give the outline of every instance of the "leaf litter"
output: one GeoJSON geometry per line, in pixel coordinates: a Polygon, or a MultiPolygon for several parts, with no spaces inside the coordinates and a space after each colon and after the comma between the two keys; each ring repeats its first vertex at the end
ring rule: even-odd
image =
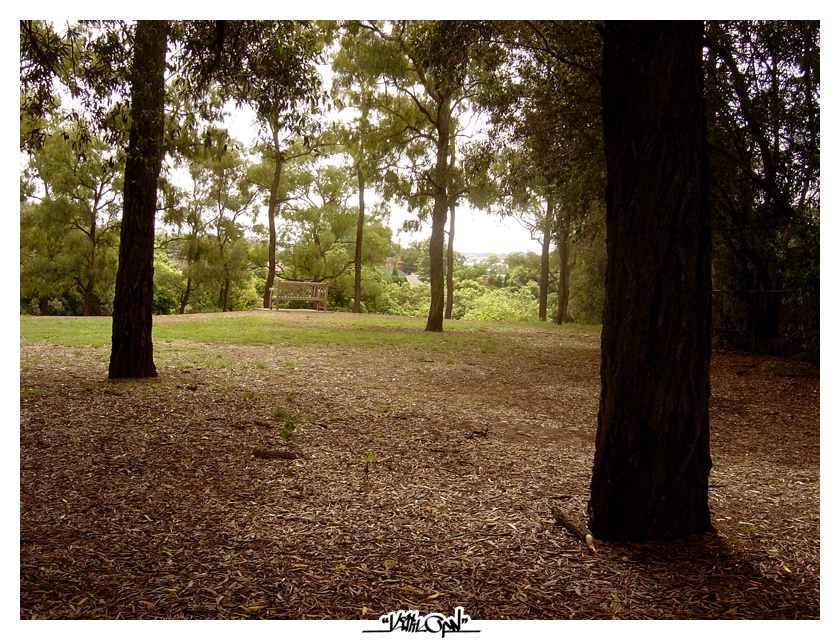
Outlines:
{"type": "Polygon", "coordinates": [[[597,420],[599,335],[582,331],[550,332],[500,326],[491,330],[510,345],[509,351],[426,352],[422,363],[413,350],[357,350],[276,344],[260,347],[189,343],[192,353],[208,353],[191,364],[158,362],[159,378],[145,381],[107,381],[108,350],[39,344],[20,347],[20,615],[22,619],[371,619],[398,609],[451,614],[457,605],[475,619],[812,619],[820,617],[819,372],[779,377],[766,357],[715,351],[712,363],[710,508],[717,533],[665,544],[618,544],[596,541],[598,554],[553,520],[551,506],[558,505],[584,523],[597,420]],[[283,437],[283,411],[293,412],[299,419],[292,437],[283,437]],[[210,354],[222,354],[226,366],[209,366],[210,354]]]}

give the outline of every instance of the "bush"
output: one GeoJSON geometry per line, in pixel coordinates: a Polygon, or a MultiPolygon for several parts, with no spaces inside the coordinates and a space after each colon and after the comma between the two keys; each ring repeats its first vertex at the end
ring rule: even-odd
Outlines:
{"type": "Polygon", "coordinates": [[[385,288],[386,299],[382,313],[414,317],[422,317],[428,314],[431,298],[431,289],[429,284],[411,285],[405,280],[399,283],[386,283],[385,288]]]}
{"type": "Polygon", "coordinates": [[[538,303],[527,289],[516,292],[504,289],[489,289],[473,301],[472,308],[463,315],[462,319],[467,320],[516,322],[538,320],[538,303]]]}

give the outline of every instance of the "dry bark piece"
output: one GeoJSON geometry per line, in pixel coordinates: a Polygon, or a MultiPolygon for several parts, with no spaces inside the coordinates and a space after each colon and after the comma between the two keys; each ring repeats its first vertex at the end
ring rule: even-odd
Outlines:
{"type": "Polygon", "coordinates": [[[556,524],[564,527],[577,537],[585,542],[590,553],[595,554],[596,550],[594,544],[595,539],[589,530],[585,527],[580,525],[563,510],[555,505],[551,505],[550,508],[556,524]]]}

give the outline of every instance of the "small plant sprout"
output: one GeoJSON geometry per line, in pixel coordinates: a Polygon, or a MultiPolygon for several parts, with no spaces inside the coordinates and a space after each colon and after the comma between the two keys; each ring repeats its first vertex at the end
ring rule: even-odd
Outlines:
{"type": "Polygon", "coordinates": [[[282,428],[281,435],[283,439],[288,440],[292,437],[296,426],[294,420],[287,420],[282,428]]]}
{"type": "Polygon", "coordinates": [[[366,458],[364,461],[364,470],[365,474],[369,474],[369,468],[370,464],[374,461],[374,454],[372,453],[368,453],[366,458]]]}

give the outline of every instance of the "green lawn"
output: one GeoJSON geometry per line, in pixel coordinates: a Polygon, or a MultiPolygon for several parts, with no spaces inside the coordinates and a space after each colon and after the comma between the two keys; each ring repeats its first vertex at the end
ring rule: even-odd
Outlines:
{"type": "MultiPolygon", "coordinates": [[[[559,332],[565,335],[583,334],[590,337],[600,328],[538,323],[501,323],[446,321],[444,333],[424,332],[425,319],[384,317],[375,315],[331,314],[292,314],[255,311],[247,314],[200,314],[193,316],[163,316],[155,318],[153,332],[156,355],[173,355],[166,352],[183,349],[183,343],[260,345],[279,344],[291,346],[325,347],[376,351],[399,350],[414,350],[442,353],[479,351],[483,353],[514,354],[517,349],[526,348],[541,336],[549,340],[556,339],[559,332]]],[[[46,317],[20,316],[21,344],[32,344],[42,341],[68,346],[108,347],[111,339],[111,319],[107,317],[46,317]]]]}

